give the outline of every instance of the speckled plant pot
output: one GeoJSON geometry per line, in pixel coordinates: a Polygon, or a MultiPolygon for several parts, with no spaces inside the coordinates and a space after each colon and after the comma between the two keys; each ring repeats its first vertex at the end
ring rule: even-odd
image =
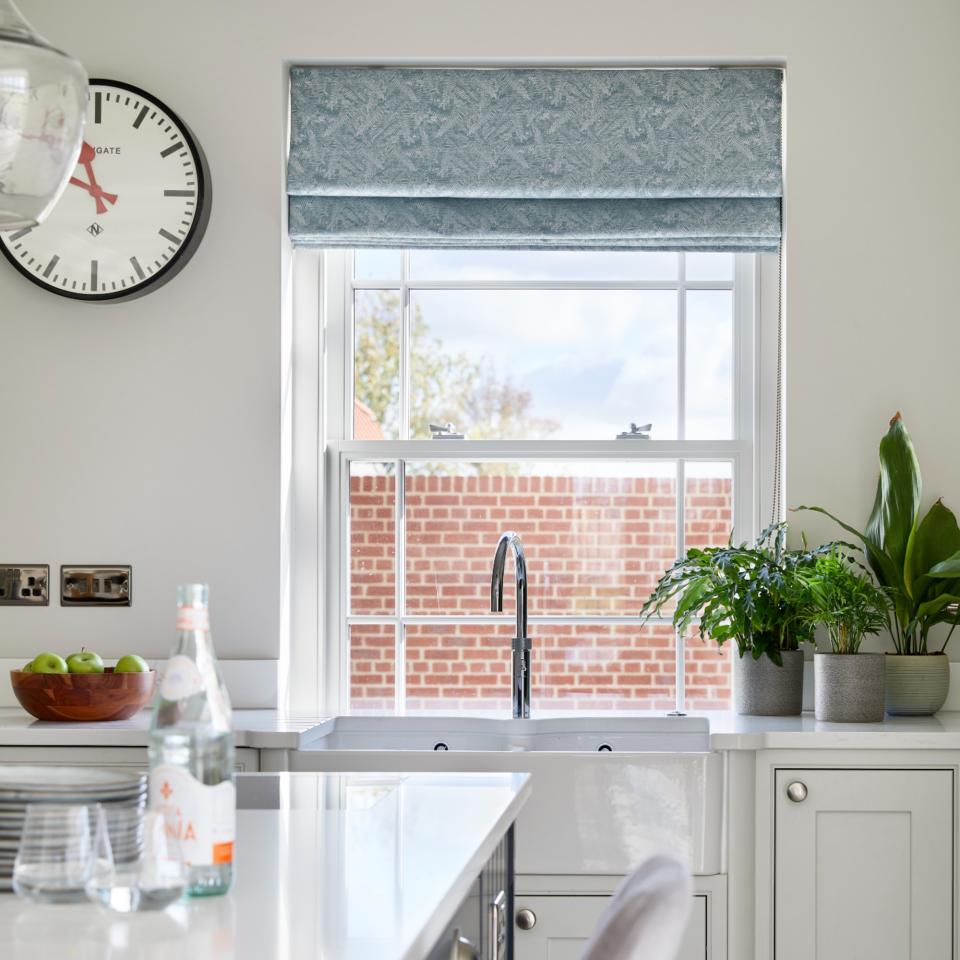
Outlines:
{"type": "Polygon", "coordinates": [[[815,680],[815,713],[817,721],[840,722],[881,722],[884,718],[885,675],[885,655],[878,653],[862,653],[851,655],[827,653],[817,653],[814,658],[815,680]]]}
{"type": "Polygon", "coordinates": [[[932,715],[943,707],[949,690],[950,672],[949,660],[946,655],[938,653],[923,655],[886,655],[886,710],[889,715],[925,716],[932,715]]]}
{"type": "Polygon", "coordinates": [[[803,681],[803,651],[782,651],[783,666],[778,666],[765,655],[755,661],[749,652],[742,657],[734,653],[734,698],[736,713],[743,715],[776,716],[800,715],[802,705],[803,681]]]}

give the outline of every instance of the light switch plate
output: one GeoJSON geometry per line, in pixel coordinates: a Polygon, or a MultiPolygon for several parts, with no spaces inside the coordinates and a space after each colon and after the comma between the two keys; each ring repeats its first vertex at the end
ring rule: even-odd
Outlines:
{"type": "Polygon", "coordinates": [[[11,606],[44,606],[49,604],[49,564],[33,564],[31,565],[0,565],[0,605],[11,606]]]}
{"type": "Polygon", "coordinates": [[[102,565],[92,566],[62,565],[61,570],[61,606],[131,606],[132,567],[128,565],[102,565]]]}

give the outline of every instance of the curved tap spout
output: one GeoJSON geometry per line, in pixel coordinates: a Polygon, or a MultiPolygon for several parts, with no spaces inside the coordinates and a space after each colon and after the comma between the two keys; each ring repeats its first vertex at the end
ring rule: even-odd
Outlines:
{"type": "Polygon", "coordinates": [[[513,531],[506,531],[500,536],[494,557],[491,584],[491,612],[503,612],[503,584],[506,559],[508,548],[513,547],[515,563],[517,598],[516,614],[517,618],[517,638],[527,638],[527,577],[525,552],[519,535],[513,531]]]}
{"type": "Polygon", "coordinates": [[[500,536],[494,557],[491,584],[491,612],[503,612],[503,579],[508,548],[512,548],[514,554],[517,596],[516,605],[517,631],[511,645],[512,680],[512,717],[517,718],[528,718],[530,714],[531,670],[531,642],[527,634],[527,575],[525,555],[520,537],[514,531],[507,531],[500,536]]]}

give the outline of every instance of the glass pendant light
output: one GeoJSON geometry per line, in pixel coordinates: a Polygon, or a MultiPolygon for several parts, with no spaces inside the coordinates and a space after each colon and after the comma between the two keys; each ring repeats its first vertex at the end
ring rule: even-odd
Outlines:
{"type": "Polygon", "coordinates": [[[55,204],[74,169],[81,145],[87,101],[87,74],[79,63],[53,48],[33,31],[10,0],[0,0],[0,231],[27,229],[40,223],[55,204]]]}

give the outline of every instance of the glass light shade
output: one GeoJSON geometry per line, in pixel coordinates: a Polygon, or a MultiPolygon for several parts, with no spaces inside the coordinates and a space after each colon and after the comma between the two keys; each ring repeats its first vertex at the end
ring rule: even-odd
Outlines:
{"type": "Polygon", "coordinates": [[[0,0],[0,231],[30,228],[40,223],[55,204],[74,169],[82,141],[87,101],[87,74],[79,63],[53,48],[33,31],[10,0],[0,0]]]}

